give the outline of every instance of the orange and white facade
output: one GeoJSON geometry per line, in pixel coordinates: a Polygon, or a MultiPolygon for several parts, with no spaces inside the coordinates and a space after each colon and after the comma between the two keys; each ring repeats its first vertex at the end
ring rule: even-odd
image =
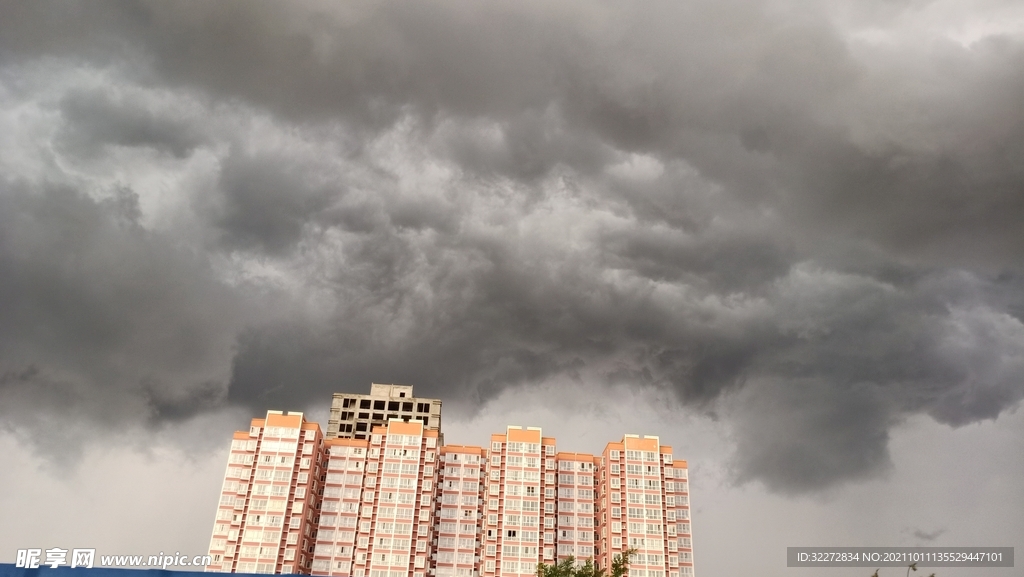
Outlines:
{"type": "Polygon", "coordinates": [[[353,577],[529,577],[535,575],[538,563],[553,563],[571,557],[607,568],[625,549],[636,549],[629,570],[630,577],[693,577],[687,463],[673,458],[671,447],[660,444],[658,437],[630,435],[607,445],[602,455],[556,451],[555,439],[543,436],[540,428],[508,426],[504,434],[493,434],[489,446],[440,445],[440,432],[419,421],[391,420],[372,429],[366,439],[344,438],[323,439],[318,425],[305,421],[300,413],[268,412],[265,419],[254,419],[249,432],[235,432],[210,546],[211,571],[254,573],[296,573],[353,577]]]}
{"type": "Polygon", "coordinates": [[[228,464],[223,483],[210,548],[212,563],[206,570],[247,573],[308,573],[311,563],[312,540],[319,514],[319,481],[323,459],[323,436],[318,424],[306,421],[301,413],[284,414],[279,411],[269,411],[264,419],[253,419],[249,430],[234,433],[228,464]]]}
{"type": "Polygon", "coordinates": [[[557,559],[562,560],[571,556],[581,560],[594,558],[597,544],[595,538],[597,527],[597,488],[596,477],[598,469],[599,458],[591,454],[559,452],[557,456],[557,520],[555,538],[557,559]]]}
{"type": "Polygon", "coordinates": [[[486,452],[482,447],[472,446],[449,445],[441,448],[441,461],[438,466],[439,474],[434,526],[435,532],[433,574],[439,577],[477,577],[480,573],[480,535],[483,518],[483,501],[486,483],[486,452]]]}
{"type": "Polygon", "coordinates": [[[425,429],[423,423],[392,420],[385,426],[374,427],[368,439],[331,439],[326,443],[328,456],[320,520],[311,572],[316,575],[343,575],[357,577],[425,577],[428,573],[432,538],[438,455],[438,431],[425,429]]]}
{"type": "Polygon", "coordinates": [[[629,577],[690,577],[694,575],[689,506],[689,487],[686,461],[674,460],[671,447],[660,444],[659,437],[625,435],[622,441],[606,445],[600,470],[600,541],[598,560],[600,566],[609,568],[614,557],[631,548],[637,551],[629,566],[629,577]]]}
{"type": "Polygon", "coordinates": [[[486,516],[483,531],[483,567],[480,574],[485,577],[500,575],[510,577],[535,575],[537,564],[543,561],[545,526],[552,527],[554,520],[553,491],[545,491],[555,487],[553,474],[545,474],[545,455],[555,456],[554,439],[544,438],[539,428],[509,426],[504,434],[492,435],[488,453],[487,474],[486,516]]]}
{"type": "MultiPolygon", "coordinates": [[[[319,574],[329,573],[351,575],[356,560],[355,551],[358,541],[360,516],[363,499],[369,440],[339,439],[328,439],[325,443],[326,459],[323,494],[317,533],[314,559],[310,570],[319,574]]],[[[372,492],[374,488],[365,488],[366,491],[372,492]]],[[[368,538],[368,533],[364,532],[363,536],[368,538]]]]}

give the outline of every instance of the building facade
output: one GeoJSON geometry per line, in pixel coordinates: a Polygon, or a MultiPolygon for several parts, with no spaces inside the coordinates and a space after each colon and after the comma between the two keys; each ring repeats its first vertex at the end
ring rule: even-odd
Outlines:
{"type": "Polygon", "coordinates": [[[429,557],[432,543],[438,455],[438,431],[425,429],[423,423],[393,419],[385,426],[377,426],[370,433],[369,439],[331,439],[326,442],[327,462],[315,553],[311,567],[312,574],[329,575],[360,575],[366,577],[425,577],[429,571],[429,557]]]}
{"type": "Polygon", "coordinates": [[[660,444],[659,438],[651,436],[625,435],[621,441],[606,446],[599,468],[600,511],[599,516],[600,540],[598,559],[600,567],[610,567],[613,558],[627,549],[636,550],[629,567],[629,577],[691,577],[694,573],[689,507],[688,469],[686,461],[674,459],[671,447],[660,444]]]}
{"type": "Polygon", "coordinates": [[[268,411],[264,419],[253,419],[249,431],[239,431],[234,434],[219,501],[210,548],[212,563],[207,569],[211,571],[250,573],[305,573],[310,570],[313,539],[319,519],[320,499],[320,480],[323,462],[323,438],[319,425],[305,420],[302,414],[268,411]]]}
{"type": "Polygon", "coordinates": [[[544,439],[539,428],[531,427],[526,428],[509,426],[504,434],[495,434],[491,436],[487,465],[487,504],[485,521],[481,531],[484,549],[482,577],[501,575],[506,577],[536,575],[536,565],[542,561],[542,552],[546,517],[553,518],[545,504],[554,501],[544,489],[555,485],[544,474],[544,459],[547,454],[554,456],[554,439],[544,439]]]}
{"type": "Polygon", "coordinates": [[[435,537],[432,568],[436,577],[475,577],[480,575],[481,561],[480,557],[481,543],[480,536],[482,525],[486,472],[486,452],[482,447],[472,446],[449,445],[441,448],[441,461],[438,466],[439,477],[435,511],[435,537]]]}
{"type": "MultiPolygon", "coordinates": [[[[595,558],[597,547],[595,538],[597,527],[598,504],[597,497],[598,492],[597,477],[599,458],[591,454],[577,453],[556,453],[557,481],[557,515],[554,539],[556,546],[556,559],[560,561],[570,556],[580,560],[595,558]]],[[[549,562],[550,557],[545,554],[545,561],[549,562]]]]}
{"type": "Polygon", "coordinates": [[[302,414],[269,411],[265,419],[253,419],[249,432],[235,432],[211,541],[212,571],[260,573],[297,573],[354,577],[526,577],[535,575],[538,563],[553,563],[573,556],[580,563],[592,558],[599,567],[610,567],[614,558],[633,548],[629,577],[690,577],[694,576],[687,461],[673,459],[671,447],[660,444],[658,437],[630,435],[607,445],[601,455],[557,451],[554,437],[544,437],[540,428],[509,426],[503,434],[493,434],[487,447],[442,444],[439,430],[429,429],[424,421],[394,418],[367,431],[365,438],[322,438],[318,425],[304,421],[302,414]]]}
{"type": "Polygon", "coordinates": [[[435,399],[414,397],[412,385],[386,384],[373,383],[369,394],[337,393],[333,395],[330,416],[326,434],[327,438],[344,438],[365,439],[369,437],[375,426],[385,426],[392,419],[411,422],[415,421],[423,423],[425,429],[439,431],[441,426],[441,400],[435,399]]]}

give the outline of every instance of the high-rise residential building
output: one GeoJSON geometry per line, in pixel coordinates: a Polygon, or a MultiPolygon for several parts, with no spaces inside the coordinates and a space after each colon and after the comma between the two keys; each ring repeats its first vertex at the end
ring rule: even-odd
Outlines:
{"type": "Polygon", "coordinates": [[[556,560],[562,560],[571,556],[581,560],[595,558],[595,542],[597,514],[597,485],[596,480],[599,458],[591,454],[559,452],[557,456],[557,510],[556,531],[554,537],[556,545],[556,560]]]}
{"type": "Polygon", "coordinates": [[[508,426],[505,434],[492,434],[488,453],[486,522],[483,529],[484,565],[481,575],[487,577],[499,575],[506,577],[535,575],[537,564],[541,562],[545,526],[552,524],[554,517],[553,507],[545,507],[556,500],[551,493],[544,490],[555,488],[554,475],[545,473],[545,455],[555,456],[554,439],[544,438],[539,428],[531,427],[527,428],[508,426]]]}
{"type": "Polygon", "coordinates": [[[650,436],[625,435],[621,441],[606,445],[599,471],[600,508],[599,519],[600,543],[598,561],[601,567],[610,567],[613,558],[628,549],[636,549],[629,568],[629,577],[689,577],[694,574],[689,507],[689,492],[686,460],[673,460],[672,447],[661,445],[658,437],[650,436]]]}
{"type": "MultiPolygon", "coordinates": [[[[354,563],[361,508],[365,490],[372,492],[372,488],[364,488],[369,440],[344,439],[338,438],[325,440],[325,451],[327,458],[320,515],[316,537],[316,548],[311,570],[319,574],[352,575],[354,563]]],[[[362,536],[367,537],[369,532],[364,532],[362,536]]]]}
{"type": "Polygon", "coordinates": [[[438,465],[438,490],[435,509],[435,552],[432,568],[436,577],[477,577],[480,573],[480,534],[482,525],[486,472],[486,451],[481,447],[473,446],[449,445],[441,448],[441,461],[438,465]]]}
{"type": "Polygon", "coordinates": [[[212,563],[206,570],[215,571],[253,573],[308,573],[311,566],[312,536],[316,529],[320,508],[319,481],[323,459],[323,438],[319,425],[305,420],[302,414],[268,411],[264,419],[253,419],[249,431],[239,431],[234,434],[219,501],[210,548],[212,563]]]}
{"type": "Polygon", "coordinates": [[[370,432],[369,439],[331,439],[326,442],[327,461],[323,500],[314,556],[311,568],[314,575],[351,575],[363,577],[425,577],[429,569],[429,557],[433,548],[431,542],[439,447],[437,430],[426,430],[423,422],[392,419],[387,425],[374,427],[370,432]]]}
{"type": "Polygon", "coordinates": [[[555,439],[543,436],[540,428],[509,426],[503,434],[493,434],[487,447],[441,444],[439,431],[427,428],[424,422],[394,418],[367,431],[366,438],[321,439],[318,425],[304,421],[301,414],[269,411],[265,419],[254,419],[249,432],[235,432],[210,549],[213,562],[207,570],[268,573],[306,573],[352,577],[525,577],[535,575],[537,563],[553,563],[571,556],[581,563],[590,558],[605,569],[628,548],[637,550],[629,568],[629,577],[692,577],[693,567],[687,465],[656,437],[631,435],[607,445],[602,455],[556,451],[555,439]]]}
{"type": "Polygon", "coordinates": [[[326,434],[327,438],[344,438],[367,439],[375,426],[383,426],[393,419],[410,422],[415,421],[423,423],[425,430],[440,431],[441,419],[441,400],[435,399],[414,397],[412,385],[373,383],[369,394],[335,393],[333,397],[328,427],[326,434]]]}

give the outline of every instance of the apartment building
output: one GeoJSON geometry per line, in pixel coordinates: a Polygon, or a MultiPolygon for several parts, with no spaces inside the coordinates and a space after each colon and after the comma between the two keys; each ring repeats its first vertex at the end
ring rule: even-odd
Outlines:
{"type": "MultiPolygon", "coordinates": [[[[361,508],[363,497],[369,440],[361,440],[336,438],[325,441],[325,452],[327,456],[326,471],[323,478],[323,491],[314,558],[310,570],[319,574],[331,574],[351,575],[354,567],[361,508]]],[[[368,538],[368,531],[362,534],[368,538]]]]}
{"type": "Polygon", "coordinates": [[[312,537],[320,514],[319,479],[323,462],[323,436],[318,424],[306,421],[301,413],[287,413],[268,411],[264,419],[252,419],[249,431],[235,431],[222,487],[209,552],[213,561],[206,570],[247,573],[307,573],[311,567],[312,537]]]}
{"type": "Polygon", "coordinates": [[[423,423],[425,429],[439,431],[441,426],[441,399],[419,398],[413,396],[413,387],[409,385],[372,383],[369,394],[335,393],[333,396],[328,427],[326,434],[327,438],[343,438],[366,439],[375,426],[385,426],[392,419],[411,422],[416,421],[423,423]]]}
{"type": "Polygon", "coordinates": [[[311,572],[318,575],[353,575],[369,577],[424,577],[428,574],[433,532],[438,455],[438,431],[425,429],[423,422],[392,419],[386,426],[378,426],[371,430],[368,439],[330,439],[325,442],[327,458],[322,503],[311,572]]]}
{"type": "Polygon", "coordinates": [[[554,479],[544,475],[544,455],[554,456],[554,439],[544,439],[539,428],[508,426],[505,434],[492,434],[487,463],[487,500],[486,521],[482,532],[484,551],[482,577],[501,575],[507,577],[535,575],[537,564],[542,561],[542,553],[545,523],[553,524],[553,507],[544,507],[548,503],[554,503],[551,492],[545,493],[545,488],[555,488],[554,479]]]}
{"type": "Polygon", "coordinates": [[[610,443],[606,446],[599,469],[600,508],[599,513],[600,544],[597,559],[600,566],[610,567],[613,558],[631,547],[638,552],[631,558],[629,577],[690,577],[694,575],[689,506],[689,489],[686,460],[674,460],[671,447],[661,444],[657,436],[625,435],[621,441],[610,443]]]}
{"type": "Polygon", "coordinates": [[[305,421],[300,413],[269,411],[264,419],[253,419],[249,432],[235,432],[211,542],[209,571],[264,573],[298,573],[352,577],[525,577],[535,575],[537,563],[553,563],[571,556],[582,562],[592,558],[599,567],[610,567],[614,557],[631,548],[636,550],[629,569],[630,577],[693,577],[687,463],[673,458],[671,447],[660,444],[658,437],[630,435],[607,445],[601,455],[557,451],[554,437],[544,437],[540,428],[508,426],[503,434],[492,434],[489,446],[442,445],[440,434],[421,421],[394,418],[367,431],[366,438],[322,439],[318,425],[305,421]]]}
{"type": "MultiPolygon", "coordinates": [[[[595,557],[598,506],[596,477],[598,469],[599,458],[591,454],[558,452],[556,456],[557,480],[557,515],[554,539],[556,546],[556,560],[560,561],[571,556],[582,561],[595,557]]],[[[545,561],[550,562],[551,557],[545,554],[545,561]]]]}
{"type": "Polygon", "coordinates": [[[441,448],[441,461],[438,466],[438,494],[435,511],[435,540],[433,572],[437,577],[475,577],[480,575],[481,534],[484,496],[486,484],[486,450],[478,446],[449,445],[441,448]]]}

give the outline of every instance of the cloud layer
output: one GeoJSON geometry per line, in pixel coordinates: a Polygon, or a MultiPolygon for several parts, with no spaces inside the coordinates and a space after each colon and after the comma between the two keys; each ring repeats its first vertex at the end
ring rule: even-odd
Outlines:
{"type": "MultiPolygon", "coordinates": [[[[116,3],[6,5],[0,22],[0,385],[0,419],[16,432],[51,431],[56,421],[85,432],[182,420],[224,403],[256,410],[321,405],[334,390],[363,388],[370,380],[414,383],[420,392],[470,407],[511,387],[572,381],[599,391],[620,385],[669,392],[679,407],[726,419],[734,431],[736,476],[787,493],[815,491],[887,470],[889,429],[920,412],[952,427],[997,417],[1024,398],[1024,110],[1024,37],[1018,29],[965,28],[957,7],[942,3],[825,3],[812,8],[777,1],[665,3],[362,3],[216,4],[116,3]]],[[[973,8],[1018,24],[1024,17],[1013,5],[988,2],[973,8]]]]}

